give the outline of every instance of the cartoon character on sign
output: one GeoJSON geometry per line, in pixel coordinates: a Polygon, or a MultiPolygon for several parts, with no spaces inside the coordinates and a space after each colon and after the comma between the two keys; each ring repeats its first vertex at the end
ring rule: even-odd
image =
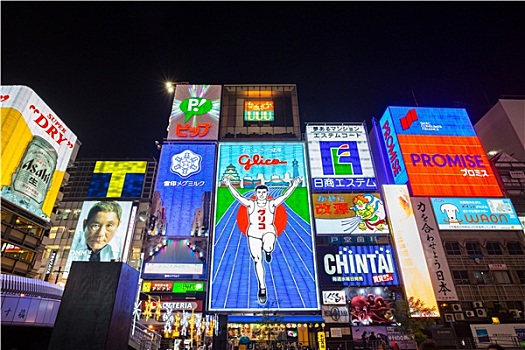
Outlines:
{"type": "Polygon", "coordinates": [[[459,225],[462,221],[457,218],[457,214],[459,213],[459,210],[457,206],[453,204],[449,203],[443,203],[440,208],[441,212],[446,214],[448,219],[444,219],[444,223],[445,221],[451,225],[459,225]]]}
{"type": "Polygon", "coordinates": [[[358,228],[363,231],[381,232],[387,228],[385,218],[385,213],[382,201],[371,194],[366,194],[362,195],[358,195],[353,198],[353,205],[350,209],[356,213],[356,216],[349,219],[343,223],[349,227],[345,231],[353,232],[358,228]]]}
{"type": "Polygon", "coordinates": [[[258,302],[264,305],[267,301],[267,294],[265,278],[265,270],[262,258],[264,253],[266,262],[270,263],[272,259],[272,253],[274,249],[278,233],[275,221],[280,206],[292,193],[303,180],[299,177],[293,179],[287,190],[281,195],[275,198],[268,197],[269,188],[265,185],[258,185],[255,189],[255,198],[247,198],[242,196],[235,188],[232,184],[230,178],[226,176],[223,178],[223,182],[236,200],[237,200],[246,208],[247,212],[248,226],[246,230],[246,234],[248,238],[248,246],[251,258],[253,261],[259,286],[258,297],[258,302]]]}

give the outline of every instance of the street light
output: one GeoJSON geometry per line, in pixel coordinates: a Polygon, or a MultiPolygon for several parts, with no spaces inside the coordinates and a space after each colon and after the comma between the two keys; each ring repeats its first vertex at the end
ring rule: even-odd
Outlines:
{"type": "Polygon", "coordinates": [[[181,81],[177,82],[167,82],[165,83],[166,89],[169,93],[173,93],[175,90],[176,85],[187,85],[190,83],[185,81],[184,81],[181,81]]]}

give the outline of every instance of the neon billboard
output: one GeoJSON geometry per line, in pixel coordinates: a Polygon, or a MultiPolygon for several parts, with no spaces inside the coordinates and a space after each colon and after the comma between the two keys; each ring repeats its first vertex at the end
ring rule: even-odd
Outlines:
{"type": "Polygon", "coordinates": [[[87,194],[87,198],[98,197],[131,198],[136,198],[141,197],[147,166],[147,161],[97,161],[93,173],[87,194]]]}
{"type": "Polygon", "coordinates": [[[394,241],[399,263],[400,272],[406,293],[407,299],[413,298],[421,301],[430,309],[434,308],[435,311],[425,314],[421,314],[410,306],[411,317],[439,317],[439,311],[433,285],[419,233],[414,211],[408,190],[407,185],[383,185],[383,195],[390,220],[392,235],[394,241]]]}
{"type": "Polygon", "coordinates": [[[34,91],[25,86],[0,86],[0,107],[2,122],[2,130],[1,134],[2,144],[1,157],[2,161],[1,186],[1,198],[11,203],[46,221],[50,221],[50,216],[76,143],[77,137],[34,91]]]}
{"type": "Polygon", "coordinates": [[[209,310],[260,310],[264,308],[283,310],[319,310],[319,300],[317,286],[317,275],[314,256],[314,240],[312,230],[304,145],[298,142],[245,142],[239,143],[220,143],[218,156],[215,205],[215,227],[212,242],[212,258],[209,287],[209,310]]]}
{"type": "Polygon", "coordinates": [[[329,246],[317,246],[318,259],[320,267],[319,272],[319,278],[322,285],[357,286],[391,286],[400,284],[395,261],[395,253],[393,249],[390,245],[375,245],[341,246],[329,245],[329,246]]]}
{"type": "Polygon", "coordinates": [[[313,193],[312,198],[317,236],[318,235],[359,234],[388,234],[389,230],[384,206],[379,193],[313,193]]]}
{"type": "Polygon", "coordinates": [[[306,125],[306,136],[308,148],[310,169],[312,180],[312,191],[357,191],[376,190],[377,186],[368,143],[366,129],[364,124],[322,125],[310,125],[306,125]]]}
{"type": "Polygon", "coordinates": [[[274,106],[274,102],[271,100],[258,100],[254,101],[250,100],[244,101],[244,121],[253,122],[269,122],[274,121],[274,112],[275,114],[274,106]]]}
{"type": "Polygon", "coordinates": [[[132,233],[132,229],[135,223],[131,218],[133,206],[133,202],[129,201],[117,201],[105,200],[103,201],[87,201],[83,202],[82,209],[78,221],[69,252],[64,270],[64,278],[69,273],[71,265],[73,261],[94,261],[109,262],[113,260],[120,261],[127,259],[125,253],[128,247],[126,247],[128,231],[132,233]]]}
{"type": "Polygon", "coordinates": [[[175,91],[169,123],[167,130],[168,131],[167,140],[192,141],[212,141],[218,139],[219,122],[221,102],[221,85],[177,85],[175,91]]]}
{"type": "Polygon", "coordinates": [[[383,138],[383,142],[395,183],[402,184],[408,183],[413,196],[432,197],[450,196],[461,197],[502,197],[502,192],[484,150],[464,109],[438,108],[389,107],[381,118],[380,125],[383,138]]]}
{"type": "Polygon", "coordinates": [[[166,237],[181,237],[200,236],[199,231],[203,233],[208,231],[210,226],[210,212],[211,194],[213,183],[213,167],[208,165],[215,164],[215,145],[210,143],[189,144],[165,142],[162,147],[157,174],[157,178],[155,190],[159,195],[165,209],[166,223],[166,237]]]}
{"type": "Polygon", "coordinates": [[[432,205],[434,213],[439,229],[444,230],[522,230],[520,221],[510,199],[506,198],[431,198],[432,205]]]}

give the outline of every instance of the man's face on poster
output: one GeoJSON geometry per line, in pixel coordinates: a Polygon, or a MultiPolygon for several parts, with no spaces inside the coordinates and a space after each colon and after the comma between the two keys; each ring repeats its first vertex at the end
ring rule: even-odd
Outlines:
{"type": "Polygon", "coordinates": [[[120,224],[117,213],[100,211],[93,216],[89,221],[84,221],[84,233],[86,242],[91,249],[96,252],[106,246],[113,238],[120,224]]]}
{"type": "Polygon", "coordinates": [[[257,199],[262,201],[267,199],[268,194],[268,190],[266,189],[257,189],[256,191],[256,195],[257,199]]]}

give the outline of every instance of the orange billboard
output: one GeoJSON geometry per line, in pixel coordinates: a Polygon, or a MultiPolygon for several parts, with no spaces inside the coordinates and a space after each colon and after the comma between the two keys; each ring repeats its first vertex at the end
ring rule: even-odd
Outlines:
{"type": "Polygon", "coordinates": [[[478,138],[474,136],[441,136],[397,134],[409,181],[412,196],[435,197],[447,196],[454,197],[502,197],[503,195],[485,152],[478,138]]]}

